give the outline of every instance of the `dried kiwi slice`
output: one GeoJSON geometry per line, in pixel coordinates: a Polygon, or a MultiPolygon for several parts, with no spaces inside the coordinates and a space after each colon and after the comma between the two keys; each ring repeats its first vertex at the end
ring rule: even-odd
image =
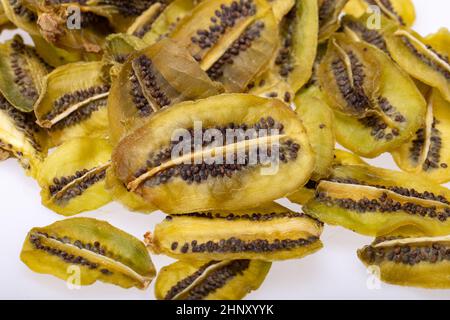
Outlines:
{"type": "Polygon", "coordinates": [[[358,256],[363,263],[367,266],[378,266],[380,269],[380,278],[385,282],[397,285],[439,289],[446,289],[450,288],[450,281],[448,276],[450,272],[450,236],[444,236],[442,237],[428,237],[408,238],[388,237],[378,238],[370,245],[358,250],[358,256]]]}
{"type": "Polygon", "coordinates": [[[389,234],[400,228],[408,227],[428,236],[447,235],[450,230],[450,191],[430,180],[411,174],[362,165],[343,165],[335,167],[331,176],[318,184],[315,197],[302,209],[307,213],[331,225],[339,225],[359,233],[372,236],[379,236],[389,234]]]}
{"type": "Polygon", "coordinates": [[[145,34],[149,32],[152,27],[152,25],[161,14],[167,6],[163,3],[159,2],[156,2],[151,5],[138,17],[134,21],[128,28],[126,33],[137,37],[141,39],[145,36],[145,34]]]}
{"type": "Polygon", "coordinates": [[[259,204],[274,200],[293,192],[308,181],[314,167],[314,159],[304,127],[295,113],[278,100],[268,99],[242,94],[225,94],[193,102],[182,103],[164,110],[150,118],[144,126],[122,140],[115,150],[113,157],[114,168],[118,178],[127,184],[129,190],[135,191],[167,213],[178,213],[202,211],[221,208],[225,210],[233,210],[254,207],[259,204]],[[191,151],[192,146],[196,146],[194,152],[191,151]],[[199,143],[198,137],[204,141],[199,143]]]}
{"type": "Polygon", "coordinates": [[[416,33],[407,29],[402,28],[398,29],[391,29],[386,35],[386,41],[390,52],[394,60],[407,72],[413,77],[432,87],[437,88],[442,94],[446,100],[450,101],[450,62],[446,52],[439,52],[425,42],[426,40],[416,33]]]}
{"type": "Polygon", "coordinates": [[[446,28],[440,28],[436,33],[428,35],[428,36],[424,38],[424,42],[428,45],[435,49],[438,52],[442,53],[442,55],[449,57],[450,55],[450,31],[446,28]]]}
{"type": "Polygon", "coordinates": [[[302,1],[296,1],[295,5],[283,19],[280,26],[280,44],[276,56],[273,67],[253,83],[249,92],[258,95],[263,95],[269,97],[277,97],[283,100],[287,103],[291,103],[295,93],[310,79],[316,54],[317,46],[318,22],[318,15],[317,0],[306,0],[302,1]]]}
{"type": "Polygon", "coordinates": [[[352,117],[339,112],[335,112],[335,128],[337,140],[344,147],[361,156],[372,158],[398,147],[411,138],[414,133],[418,130],[425,116],[426,110],[426,102],[418,88],[408,75],[404,72],[382,51],[370,45],[365,45],[366,53],[378,61],[380,68],[379,91],[376,91],[371,101],[371,108],[365,117],[359,118],[352,117]]]}
{"type": "Polygon", "coordinates": [[[110,128],[112,141],[116,143],[126,134],[143,125],[150,115],[165,107],[187,100],[194,100],[220,94],[223,90],[221,85],[212,81],[185,49],[178,46],[171,39],[165,39],[141,51],[135,53],[122,68],[117,79],[112,85],[108,108],[110,128]]]}
{"type": "Polygon", "coordinates": [[[42,90],[44,78],[50,70],[50,66],[46,64],[36,52],[34,48],[25,45],[22,38],[17,34],[12,40],[0,45],[0,90],[4,97],[16,108],[24,112],[29,112],[33,110],[33,106],[42,90]]]}
{"type": "Polygon", "coordinates": [[[284,17],[296,4],[296,0],[269,0],[273,12],[276,19],[280,22],[284,17]]]}
{"type": "Polygon", "coordinates": [[[13,106],[0,94],[0,151],[2,160],[11,156],[18,159],[29,175],[35,178],[39,171],[43,161],[47,154],[48,144],[47,134],[35,123],[36,120],[33,113],[25,113],[20,111],[13,106]]]}
{"type": "Polygon", "coordinates": [[[349,0],[318,0],[319,24],[319,41],[320,43],[324,42],[329,39],[332,34],[339,29],[339,18],[344,8],[349,0]]]}
{"type": "Polygon", "coordinates": [[[229,0],[214,1],[207,0],[199,4],[188,17],[180,22],[171,36],[180,46],[186,47],[191,54],[200,64],[203,70],[207,71],[211,78],[222,82],[229,92],[243,92],[251,80],[268,69],[270,61],[275,53],[277,42],[277,22],[269,5],[266,1],[254,0],[233,1],[229,0]]]}
{"type": "Polygon", "coordinates": [[[1,0],[2,6],[4,13],[9,20],[16,26],[32,35],[39,35],[39,31],[36,24],[38,17],[37,11],[35,6],[33,2],[28,0],[1,0]]]}
{"type": "Polygon", "coordinates": [[[333,163],[339,165],[369,165],[368,163],[364,161],[364,160],[355,154],[347,151],[336,149],[334,152],[334,158],[333,163]]]}
{"type": "Polygon", "coordinates": [[[107,190],[111,195],[114,201],[118,201],[120,203],[129,210],[136,212],[143,213],[151,213],[157,210],[157,208],[143,199],[142,197],[135,193],[128,191],[125,184],[118,179],[111,168],[107,168],[105,181],[107,190]]]}
{"type": "Polygon", "coordinates": [[[396,162],[402,170],[420,175],[423,175],[439,183],[445,183],[450,181],[450,146],[446,145],[450,140],[450,102],[446,101],[435,88],[429,98],[429,104],[425,124],[416,133],[412,139],[397,150],[392,153],[396,162]]]}
{"type": "Polygon", "coordinates": [[[131,235],[103,221],[90,218],[70,218],[42,228],[33,228],[28,234],[24,243],[20,257],[23,262],[34,272],[52,275],[66,281],[71,281],[74,277],[73,267],[78,267],[79,283],[73,283],[79,285],[90,285],[97,281],[113,284],[125,288],[136,287],[140,289],[146,289],[155,276],[156,272],[150,257],[143,243],[131,235]]]}
{"type": "Polygon", "coordinates": [[[273,213],[260,213],[257,209],[249,213],[199,213],[169,216],[162,222],[155,227],[154,234],[147,233],[146,238],[146,243],[152,251],[158,254],[164,254],[180,260],[214,260],[255,259],[267,261],[283,260],[300,258],[313,253],[322,247],[320,236],[322,232],[322,224],[315,220],[303,214],[292,212],[284,208],[280,209],[275,208],[273,213]]]}
{"type": "Polygon", "coordinates": [[[111,147],[107,140],[97,139],[81,138],[79,139],[73,139],[63,144],[59,147],[47,158],[43,164],[38,178],[38,182],[42,189],[41,196],[43,205],[56,212],[63,215],[68,216],[74,215],[82,212],[96,209],[106,204],[112,200],[110,194],[105,188],[105,182],[106,170],[110,167],[111,147]]]}
{"type": "Polygon", "coordinates": [[[259,288],[266,277],[271,267],[271,263],[262,261],[252,260],[232,260],[223,262],[215,261],[194,261],[190,262],[180,261],[174,263],[161,269],[155,283],[155,295],[157,299],[162,300],[237,300],[242,299],[250,292],[259,288]]]}
{"type": "Polygon", "coordinates": [[[39,125],[48,129],[54,145],[58,145],[65,141],[75,138],[85,137],[98,138],[107,138],[109,133],[108,122],[107,103],[110,86],[103,80],[101,71],[102,67],[102,62],[78,62],[59,67],[49,74],[46,80],[45,86],[35,107],[35,113],[37,117],[39,125]]]}

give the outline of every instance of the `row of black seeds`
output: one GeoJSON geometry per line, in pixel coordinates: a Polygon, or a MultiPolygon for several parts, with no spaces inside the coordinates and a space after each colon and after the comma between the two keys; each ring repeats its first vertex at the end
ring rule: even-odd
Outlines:
{"type": "Polygon", "coordinates": [[[423,165],[423,170],[426,171],[433,169],[442,168],[447,168],[448,165],[445,163],[440,163],[441,157],[442,141],[441,132],[436,128],[440,121],[434,118],[431,130],[430,144],[430,148],[426,159],[423,165]]]}
{"type": "Polygon", "coordinates": [[[250,26],[240,35],[238,39],[234,41],[231,45],[219,59],[207,70],[207,74],[214,80],[217,80],[223,76],[223,69],[226,64],[233,64],[235,55],[236,57],[242,52],[244,52],[251,47],[253,42],[261,36],[261,31],[265,28],[264,22],[258,21],[250,26]]]}
{"type": "MultiPolygon", "coordinates": [[[[169,2],[169,0],[100,0],[97,5],[106,5],[106,6],[110,5],[116,7],[120,12],[120,13],[126,17],[133,17],[138,16],[146,10],[152,5],[157,2],[163,2],[161,3],[169,2]]],[[[86,0],[81,0],[84,1],[86,0]]]]}
{"type": "Polygon", "coordinates": [[[370,133],[376,140],[381,140],[383,139],[387,141],[392,141],[395,137],[400,135],[400,131],[396,128],[391,129],[378,115],[373,114],[358,120],[364,127],[372,129],[370,133]]]}
{"type": "MultiPolygon", "coordinates": [[[[405,25],[405,23],[402,17],[397,13],[392,4],[390,0],[380,0],[381,4],[392,14],[396,17],[397,21],[402,25],[405,25]]],[[[376,1],[372,0],[367,0],[365,1],[372,5],[377,5],[376,1]]]]}
{"type": "Polygon", "coordinates": [[[25,68],[28,65],[24,55],[28,54],[25,52],[26,48],[22,39],[18,37],[14,37],[11,44],[11,48],[12,50],[10,58],[11,58],[11,67],[13,71],[14,75],[14,83],[18,85],[19,88],[22,95],[32,100],[36,100],[39,95],[29,70],[25,68]]]}
{"type": "Polygon", "coordinates": [[[146,33],[150,31],[155,21],[160,15],[164,10],[166,7],[165,5],[161,5],[158,9],[154,16],[148,21],[134,32],[133,35],[137,37],[142,39],[146,34],[146,33]]]}
{"type": "Polygon", "coordinates": [[[49,191],[52,196],[56,194],[60,191],[68,184],[75,180],[80,178],[90,171],[87,169],[81,169],[83,170],[75,171],[77,172],[73,175],[65,177],[60,177],[62,178],[55,177],[53,180],[53,184],[49,186],[49,191]]]}
{"type": "Polygon", "coordinates": [[[415,265],[424,262],[433,264],[444,261],[450,261],[450,246],[438,243],[431,243],[426,245],[400,245],[389,247],[376,247],[368,246],[363,249],[363,256],[371,263],[381,263],[387,261],[393,262],[398,264],[415,265]]]}
{"type": "Polygon", "coordinates": [[[46,120],[51,120],[68,109],[73,105],[80,103],[97,95],[106,93],[110,90],[110,86],[106,84],[102,85],[94,86],[88,89],[84,89],[73,91],[75,92],[65,94],[59,98],[55,101],[54,101],[52,110],[46,114],[43,118],[46,120]]]}
{"type": "Polygon", "coordinates": [[[378,199],[373,199],[371,200],[365,197],[359,200],[355,200],[351,198],[337,199],[330,197],[324,192],[316,192],[316,200],[330,207],[335,206],[348,210],[360,213],[374,212],[385,213],[393,213],[402,211],[408,214],[437,219],[442,222],[445,222],[450,216],[450,209],[446,208],[443,210],[439,209],[435,206],[426,207],[412,202],[401,203],[390,198],[389,198],[387,193],[383,193],[378,199]]]}
{"type": "Polygon", "coordinates": [[[224,219],[230,221],[245,220],[258,221],[270,221],[275,219],[286,218],[301,218],[307,216],[303,213],[289,212],[278,213],[272,212],[274,213],[258,213],[246,214],[240,215],[231,213],[226,215],[218,213],[204,212],[200,213],[196,212],[197,213],[193,213],[176,215],[167,216],[166,219],[169,220],[173,219],[175,217],[190,217],[212,219],[224,219]]]}
{"type": "MultiPolygon", "coordinates": [[[[256,14],[256,7],[253,0],[240,0],[238,1],[234,1],[229,5],[222,4],[219,10],[215,10],[215,16],[211,17],[210,20],[212,24],[206,29],[199,29],[196,35],[191,38],[191,42],[197,44],[202,49],[211,48],[221,37],[227,30],[235,25],[237,21],[248,16],[252,16],[256,14]]],[[[198,61],[201,57],[195,57],[198,61]]]]}
{"type": "MultiPolygon", "coordinates": [[[[98,269],[100,266],[96,263],[94,263],[81,256],[77,256],[66,252],[62,250],[48,246],[42,244],[40,237],[38,235],[30,234],[30,241],[32,245],[33,245],[35,249],[44,251],[51,255],[57,256],[64,261],[70,264],[75,264],[85,266],[92,270],[98,269]]],[[[90,245],[91,249],[86,249],[94,252],[98,254],[105,255],[100,253],[105,250],[101,248],[99,243],[93,244],[95,245],[90,245]]],[[[61,239],[53,237],[50,238],[66,244],[71,243],[69,238],[65,238],[61,239]]],[[[113,273],[111,271],[105,268],[101,268],[99,271],[105,275],[110,275],[113,273]]],[[[40,233],[41,236],[45,236],[49,238],[48,234],[40,233]]],[[[78,246],[80,249],[85,247],[78,246]]]]}
{"type": "Polygon", "coordinates": [[[351,21],[346,21],[345,26],[349,27],[352,30],[356,33],[365,41],[375,46],[389,55],[391,55],[390,54],[387,48],[387,45],[383,37],[377,30],[369,29],[362,23],[355,21],[353,21],[349,20],[351,21]]]}
{"type": "Polygon", "coordinates": [[[28,22],[32,23],[37,21],[37,15],[36,13],[25,6],[24,5],[22,0],[9,0],[9,5],[10,3],[11,7],[16,15],[22,18],[28,22]]]}
{"type": "Polygon", "coordinates": [[[319,8],[319,24],[321,28],[332,16],[334,12],[336,3],[335,4],[336,0],[323,0],[323,1],[319,8]]]}
{"type": "Polygon", "coordinates": [[[391,104],[387,98],[381,96],[379,97],[378,98],[378,104],[383,112],[388,116],[394,120],[394,121],[399,123],[403,123],[407,120],[406,119],[401,113],[397,111],[395,107],[391,104]]]}
{"type": "Polygon", "coordinates": [[[288,77],[290,73],[294,70],[294,66],[292,64],[292,56],[293,36],[295,31],[296,15],[296,6],[294,6],[286,16],[283,20],[282,24],[283,36],[282,41],[282,45],[278,52],[275,63],[279,68],[279,74],[284,78],[288,77]]]}
{"type": "Polygon", "coordinates": [[[179,252],[185,254],[189,252],[196,253],[202,253],[206,252],[211,253],[228,253],[251,252],[259,253],[264,252],[273,252],[283,250],[293,250],[299,247],[307,246],[317,241],[319,237],[311,236],[306,239],[302,238],[298,239],[284,239],[282,240],[276,239],[271,242],[265,239],[260,239],[249,241],[245,241],[234,237],[227,239],[222,239],[218,242],[210,241],[200,244],[195,239],[190,243],[185,242],[182,246],[177,242],[173,242],[171,245],[171,250],[175,251],[179,248],[179,252]]]}

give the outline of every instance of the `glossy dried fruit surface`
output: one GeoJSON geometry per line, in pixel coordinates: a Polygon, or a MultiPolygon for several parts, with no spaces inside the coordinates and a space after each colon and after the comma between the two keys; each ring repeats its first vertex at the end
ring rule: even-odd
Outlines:
{"type": "Polygon", "coordinates": [[[405,286],[440,289],[446,289],[450,288],[450,281],[448,275],[450,271],[450,236],[444,236],[442,237],[402,238],[390,237],[377,239],[370,245],[358,250],[358,256],[363,263],[367,266],[379,266],[381,280],[393,284],[405,286]]]}
{"type": "Polygon", "coordinates": [[[301,258],[314,252],[322,247],[320,236],[322,232],[322,223],[303,214],[292,212],[284,208],[275,208],[273,213],[260,212],[256,209],[243,214],[239,212],[220,212],[198,213],[170,216],[156,226],[153,234],[146,234],[146,243],[152,251],[158,254],[164,254],[180,260],[216,260],[255,259],[267,261],[294,259],[301,258]]]}
{"type": "Polygon", "coordinates": [[[159,272],[155,285],[155,295],[157,299],[162,300],[238,300],[243,298],[250,292],[259,288],[267,275],[271,267],[271,263],[262,261],[252,260],[231,260],[222,262],[214,261],[195,261],[191,262],[179,261],[165,267],[159,272]]]}
{"type": "Polygon", "coordinates": [[[450,111],[450,102],[446,101],[435,88],[429,97],[427,114],[425,123],[415,134],[411,140],[392,153],[395,161],[402,170],[420,175],[425,176],[439,183],[445,183],[450,181],[450,111]]]}
{"type": "Polygon", "coordinates": [[[183,101],[200,99],[219,94],[224,90],[219,83],[211,81],[206,73],[201,69],[196,61],[191,57],[187,51],[168,39],[165,39],[141,51],[134,53],[120,71],[118,78],[112,85],[108,107],[111,140],[116,143],[124,136],[146,123],[150,115],[164,108],[183,101]]]}
{"type": "Polygon", "coordinates": [[[112,200],[110,194],[105,188],[105,182],[106,170],[110,167],[111,147],[107,140],[97,139],[82,138],[78,139],[73,139],[63,144],[59,147],[46,159],[41,168],[40,173],[38,178],[38,182],[42,189],[41,196],[43,205],[61,215],[70,216],[86,211],[94,210],[106,204],[112,200]]]}
{"type": "Polygon", "coordinates": [[[35,106],[35,112],[40,126],[47,128],[52,139],[53,144],[57,145],[74,138],[88,137],[93,138],[107,138],[109,133],[107,107],[110,85],[103,80],[101,71],[102,67],[102,62],[79,62],[77,63],[69,64],[59,67],[49,74],[47,78],[41,94],[35,106]]]}
{"type": "Polygon", "coordinates": [[[97,281],[113,284],[125,288],[136,287],[144,290],[155,276],[156,272],[150,257],[143,243],[131,235],[113,226],[106,222],[90,218],[70,218],[42,228],[33,228],[28,234],[23,246],[20,258],[30,269],[38,273],[49,274],[66,281],[75,281],[74,285],[90,285],[97,281]]]}
{"type": "Polygon", "coordinates": [[[337,141],[346,148],[361,156],[373,158],[387,151],[395,149],[411,138],[414,133],[419,129],[426,113],[426,102],[418,88],[408,75],[392,62],[388,56],[380,50],[370,45],[366,45],[366,52],[378,61],[380,67],[379,90],[374,92],[370,101],[370,106],[363,118],[351,117],[339,112],[335,112],[335,125],[337,141]]]}
{"type": "Polygon", "coordinates": [[[15,107],[21,111],[25,112],[29,112],[33,110],[33,106],[42,90],[44,79],[51,67],[45,63],[32,47],[25,45],[22,38],[17,34],[12,40],[0,45],[0,72],[2,76],[0,78],[0,90],[4,97],[15,107]]]}
{"type": "Polygon", "coordinates": [[[20,111],[13,106],[0,94],[0,144],[1,158],[4,159],[11,156],[17,158],[21,164],[32,177],[36,177],[39,171],[43,161],[47,154],[48,144],[48,138],[46,134],[35,122],[36,120],[33,113],[25,113],[20,111]]]}
{"type": "Polygon", "coordinates": [[[407,72],[413,77],[430,86],[438,89],[446,100],[450,101],[450,62],[447,56],[448,52],[439,52],[425,42],[426,40],[416,33],[401,27],[399,30],[391,29],[386,36],[386,41],[390,52],[394,60],[407,72]]]}
{"type": "Polygon", "coordinates": [[[450,190],[424,178],[418,178],[417,175],[360,165],[354,166],[336,166],[331,177],[320,182],[317,188],[315,197],[303,208],[305,212],[331,225],[339,225],[359,233],[372,236],[379,236],[389,234],[400,228],[407,227],[425,235],[434,236],[448,234],[450,229],[449,217],[450,211],[450,190]]]}
{"type": "Polygon", "coordinates": [[[308,181],[314,166],[314,159],[304,127],[294,112],[279,101],[241,94],[226,94],[192,102],[182,103],[157,113],[141,128],[121,141],[113,154],[113,165],[118,178],[127,184],[128,188],[135,191],[167,213],[178,213],[202,211],[214,209],[232,210],[250,208],[284,196],[296,190],[308,181]],[[196,150],[191,153],[191,144],[197,145],[196,150]]]}

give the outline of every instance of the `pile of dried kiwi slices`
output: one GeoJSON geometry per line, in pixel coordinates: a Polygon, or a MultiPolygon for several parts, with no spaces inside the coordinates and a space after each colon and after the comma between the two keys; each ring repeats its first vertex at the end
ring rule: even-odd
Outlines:
{"type": "Polygon", "coordinates": [[[127,288],[145,289],[156,276],[155,295],[158,299],[240,299],[260,287],[274,262],[305,257],[322,249],[321,235],[325,224],[337,225],[376,239],[357,253],[364,265],[379,267],[381,279],[392,284],[433,288],[450,288],[450,190],[442,185],[450,181],[450,32],[445,28],[424,38],[412,29],[416,14],[411,0],[117,0],[62,1],[1,0],[0,5],[0,25],[2,29],[20,28],[31,36],[34,46],[17,36],[0,45],[0,159],[17,158],[26,171],[40,185],[43,205],[68,219],[32,229],[26,237],[20,258],[31,270],[67,280],[67,266],[76,266],[82,271],[82,286],[101,281],[127,288]],[[168,215],[140,240],[102,220],[72,216],[101,207],[116,200],[133,212],[149,213],[161,210],[168,215]],[[390,152],[400,169],[395,171],[370,166],[363,158],[374,158],[390,152]],[[162,254],[178,260],[156,272],[150,254],[162,254]],[[283,197],[303,206],[302,212],[294,212],[275,202],[283,197]],[[336,150],[337,143],[350,151],[336,150]]]}

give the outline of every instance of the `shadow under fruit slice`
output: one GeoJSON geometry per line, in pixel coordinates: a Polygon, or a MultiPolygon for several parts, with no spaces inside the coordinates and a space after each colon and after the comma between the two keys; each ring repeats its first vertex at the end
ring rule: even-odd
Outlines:
{"type": "Polygon", "coordinates": [[[45,63],[32,47],[25,45],[22,38],[17,34],[12,40],[0,45],[0,90],[5,98],[15,107],[21,111],[26,112],[31,112],[35,103],[38,98],[43,86],[45,76],[52,68],[45,63]]]}
{"type": "Polygon", "coordinates": [[[342,12],[348,1],[349,0],[318,0],[319,24],[319,41],[320,43],[324,42],[329,39],[331,35],[339,29],[339,18],[342,12]]]}
{"type": "Polygon", "coordinates": [[[379,91],[376,91],[371,100],[371,109],[363,118],[352,117],[339,112],[335,112],[335,129],[337,140],[344,147],[361,156],[372,158],[398,147],[411,138],[414,133],[418,130],[425,116],[426,110],[426,101],[411,78],[394,63],[390,59],[386,54],[373,46],[367,45],[365,52],[378,60],[380,68],[379,91]]]}
{"type": "Polygon", "coordinates": [[[314,159],[304,127],[294,112],[277,100],[242,94],[225,94],[193,102],[185,102],[164,110],[150,118],[144,126],[122,140],[114,151],[113,164],[117,177],[127,185],[129,190],[135,191],[166,213],[180,213],[202,211],[214,209],[233,210],[249,208],[280,198],[296,190],[308,181],[314,166],[314,159]]]}
{"type": "Polygon", "coordinates": [[[262,261],[252,260],[230,260],[221,262],[217,261],[194,261],[190,262],[180,261],[174,263],[161,269],[155,283],[155,295],[158,300],[237,300],[242,299],[250,292],[259,288],[266,277],[271,267],[271,263],[262,261]]]}
{"type": "Polygon", "coordinates": [[[176,45],[171,39],[164,39],[159,42],[141,51],[135,52],[124,65],[121,70],[117,79],[113,82],[108,107],[111,140],[116,143],[124,136],[145,123],[150,115],[164,108],[183,101],[200,99],[220,94],[224,91],[221,85],[212,81],[185,49],[176,45]]]}
{"type": "Polygon", "coordinates": [[[306,0],[304,1],[296,1],[295,5],[282,20],[280,24],[280,42],[273,67],[256,80],[249,93],[260,95],[263,93],[268,97],[277,97],[289,104],[296,93],[311,77],[317,48],[318,18],[317,0],[306,0]]]}
{"type": "Polygon", "coordinates": [[[28,174],[35,178],[47,154],[48,144],[48,138],[45,132],[35,123],[36,119],[33,113],[29,113],[21,112],[13,106],[0,94],[0,150],[2,154],[2,159],[12,156],[17,158],[21,164],[26,170],[28,174]]]}
{"type": "Polygon", "coordinates": [[[292,212],[287,209],[281,210],[276,210],[272,213],[259,213],[258,208],[251,213],[198,213],[168,216],[165,220],[156,226],[153,234],[146,234],[146,243],[154,253],[166,255],[181,260],[218,260],[255,259],[267,261],[297,259],[313,253],[322,247],[320,236],[322,232],[322,223],[303,214],[292,212]]]}
{"type": "Polygon", "coordinates": [[[364,235],[377,236],[385,235],[404,227],[411,227],[428,236],[445,235],[450,232],[450,190],[431,181],[411,174],[382,169],[369,166],[357,165],[353,166],[335,166],[332,176],[320,182],[317,188],[315,197],[302,209],[307,213],[326,223],[333,225],[339,225],[364,235]]]}
{"type": "Polygon", "coordinates": [[[442,237],[400,238],[381,238],[377,239],[370,245],[358,250],[358,258],[367,266],[378,266],[380,269],[380,276],[382,281],[397,285],[439,289],[446,289],[450,288],[450,236],[444,236],[442,237]]]}
{"type": "Polygon", "coordinates": [[[63,215],[68,216],[74,215],[86,211],[90,211],[98,208],[106,204],[112,200],[110,194],[105,188],[105,182],[106,170],[110,167],[111,147],[107,140],[97,139],[80,138],[71,140],[63,144],[59,147],[47,158],[42,166],[38,179],[38,182],[42,189],[41,196],[43,205],[56,212],[63,215]]]}
{"type": "Polygon", "coordinates": [[[425,123],[416,133],[412,139],[397,150],[392,152],[394,159],[401,169],[419,175],[423,175],[439,183],[445,183],[450,181],[450,146],[446,144],[450,143],[450,102],[447,102],[435,88],[429,98],[428,110],[425,123]]]}
{"type": "Polygon", "coordinates": [[[39,125],[47,129],[52,139],[53,145],[58,145],[65,141],[75,138],[85,137],[98,138],[106,138],[109,133],[108,122],[107,103],[110,86],[102,78],[102,62],[79,62],[62,66],[57,68],[47,76],[45,84],[41,94],[35,106],[35,113],[37,117],[39,125]]]}
{"type": "Polygon", "coordinates": [[[401,28],[399,29],[391,29],[386,35],[386,41],[390,52],[394,60],[407,72],[413,77],[432,87],[437,88],[448,102],[450,100],[450,63],[449,58],[444,55],[448,52],[438,52],[424,41],[427,41],[416,33],[406,29],[401,28]]]}
{"type": "Polygon", "coordinates": [[[33,228],[28,234],[23,246],[20,258],[34,272],[53,275],[65,281],[69,281],[73,274],[70,268],[79,267],[79,285],[90,285],[98,281],[113,284],[125,288],[136,287],[140,289],[146,289],[155,276],[156,272],[150,257],[143,243],[131,235],[113,226],[106,222],[90,218],[70,218],[42,228],[33,228]]]}

